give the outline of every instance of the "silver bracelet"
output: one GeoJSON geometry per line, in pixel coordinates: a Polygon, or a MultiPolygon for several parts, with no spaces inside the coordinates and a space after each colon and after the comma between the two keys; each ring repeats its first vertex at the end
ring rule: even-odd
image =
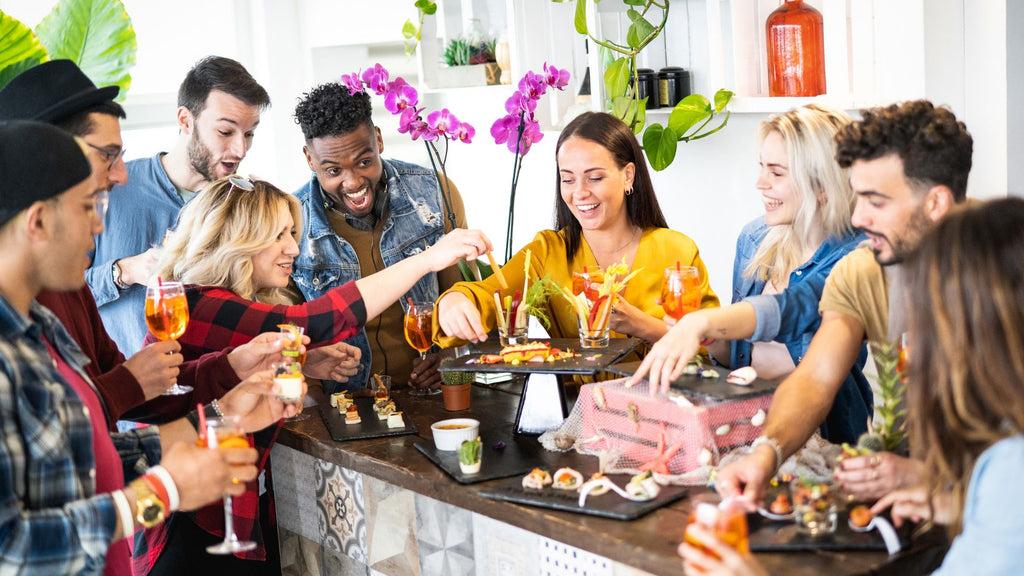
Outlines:
{"type": "Polygon", "coordinates": [[[218,417],[223,418],[224,414],[221,409],[217,400],[218,399],[214,399],[209,405],[213,408],[218,417]]]}
{"type": "Polygon", "coordinates": [[[768,445],[773,449],[776,458],[773,469],[772,476],[776,475],[783,463],[783,453],[780,444],[776,439],[763,435],[756,438],[751,444],[751,448],[754,449],[761,445],[768,445]]]}

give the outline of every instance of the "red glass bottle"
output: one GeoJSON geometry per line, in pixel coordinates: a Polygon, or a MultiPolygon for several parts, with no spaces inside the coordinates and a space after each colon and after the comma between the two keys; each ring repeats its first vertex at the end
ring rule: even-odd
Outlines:
{"type": "Polygon", "coordinates": [[[786,0],[783,4],[769,15],[766,25],[767,51],[770,96],[807,97],[826,94],[825,68],[822,15],[802,0],[786,0]]]}

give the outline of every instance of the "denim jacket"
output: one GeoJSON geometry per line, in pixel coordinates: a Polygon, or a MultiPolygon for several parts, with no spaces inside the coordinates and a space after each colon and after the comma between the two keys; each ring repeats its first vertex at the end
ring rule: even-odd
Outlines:
{"type": "MultiPolygon", "coordinates": [[[[828,237],[809,260],[794,270],[790,276],[788,286],[779,296],[789,301],[784,321],[781,317],[781,308],[775,305],[779,299],[771,295],[762,295],[766,282],[743,274],[770,229],[762,217],[747,224],[740,233],[737,243],[733,277],[733,303],[744,301],[753,305],[757,314],[758,326],[751,340],[737,340],[732,343],[730,368],[734,368],[750,365],[752,341],[777,341],[785,344],[795,365],[802,360],[821,320],[818,310],[818,303],[827,277],[834,265],[864,240],[864,235],[852,232],[840,238],[828,237]],[[787,330],[783,331],[778,329],[784,322],[787,330]]],[[[855,442],[864,430],[867,419],[873,412],[873,397],[870,386],[862,372],[867,356],[866,347],[862,347],[858,360],[847,376],[820,431],[823,437],[833,442],[855,442]]]]}
{"type": "MultiPolygon", "coordinates": [[[[383,160],[390,206],[381,236],[380,255],[386,267],[424,251],[444,236],[443,203],[434,170],[395,160],[383,160]]],[[[327,218],[327,201],[315,173],[307,184],[294,193],[302,205],[304,228],[299,254],[294,263],[293,279],[307,301],[320,297],[330,289],[361,277],[361,268],[354,249],[349,242],[335,233],[327,218]]],[[[426,274],[400,299],[404,309],[408,299],[435,302],[439,295],[439,287],[436,274],[426,274]]],[[[345,386],[351,388],[365,387],[371,362],[371,351],[365,331],[361,330],[349,343],[362,349],[361,369],[345,386]]],[[[325,382],[325,389],[332,387],[325,382]]]]}

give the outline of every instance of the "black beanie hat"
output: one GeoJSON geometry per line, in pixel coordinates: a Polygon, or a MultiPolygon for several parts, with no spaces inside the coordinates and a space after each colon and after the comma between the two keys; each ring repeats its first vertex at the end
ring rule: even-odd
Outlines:
{"type": "Polygon", "coordinates": [[[36,202],[52,198],[80,183],[91,175],[91,165],[78,141],[68,133],[51,125],[32,121],[10,121],[0,123],[0,226],[4,225],[22,211],[36,202]]]}

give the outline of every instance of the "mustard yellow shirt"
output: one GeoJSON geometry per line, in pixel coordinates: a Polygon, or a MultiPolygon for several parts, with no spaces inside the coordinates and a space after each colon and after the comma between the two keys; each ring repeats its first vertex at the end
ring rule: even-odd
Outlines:
{"type": "MultiPolygon", "coordinates": [[[[501,291],[497,278],[492,276],[480,282],[460,282],[442,295],[457,291],[467,296],[480,311],[483,325],[489,331],[496,329],[494,293],[497,289],[503,297],[523,288],[525,274],[524,267],[526,249],[531,251],[529,278],[531,282],[546,275],[559,285],[572,287],[572,271],[582,271],[584,266],[598,267],[598,263],[585,239],[581,239],[581,245],[570,266],[566,261],[565,235],[561,232],[546,230],[538,233],[531,243],[518,252],[501,269],[509,285],[508,290],[501,291]]],[[[665,228],[649,228],[642,233],[632,268],[643,270],[629,281],[621,297],[647,314],[660,319],[664,316],[664,310],[656,301],[660,295],[665,268],[677,264],[697,267],[700,275],[702,296],[701,308],[719,307],[719,299],[710,288],[707,271],[700,257],[696,244],[684,234],[665,228]]],[[[570,304],[561,296],[549,297],[547,312],[553,323],[548,333],[554,338],[575,338],[577,334],[576,316],[570,304]]],[[[442,347],[458,346],[466,342],[439,333],[435,315],[435,341],[442,347]]]]}

